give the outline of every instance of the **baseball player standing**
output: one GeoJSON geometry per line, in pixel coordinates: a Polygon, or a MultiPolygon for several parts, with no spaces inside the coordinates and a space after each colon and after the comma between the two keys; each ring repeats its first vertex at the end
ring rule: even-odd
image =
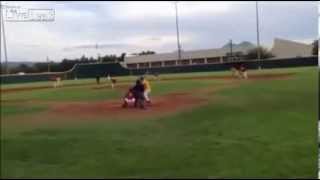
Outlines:
{"type": "Polygon", "coordinates": [[[149,95],[151,92],[151,88],[150,84],[148,80],[142,76],[140,79],[141,80],[145,90],[144,91],[144,96],[147,103],[151,104],[151,99],[150,101],[149,95]]]}
{"type": "Polygon", "coordinates": [[[247,72],[247,68],[242,64],[240,68],[240,73],[241,71],[242,78],[247,79],[248,77],[247,72]]]}
{"type": "Polygon", "coordinates": [[[61,81],[61,77],[57,75],[57,76],[54,77],[54,85],[53,83],[54,88],[56,88],[62,85],[61,81]]]}
{"type": "Polygon", "coordinates": [[[132,91],[135,99],[134,106],[135,107],[139,106],[139,108],[144,109],[145,109],[145,104],[144,106],[145,99],[144,94],[145,88],[140,79],[139,78],[136,82],[135,86],[133,87],[131,91],[132,91]]]}
{"type": "Polygon", "coordinates": [[[232,74],[232,76],[235,77],[239,78],[239,73],[238,69],[234,66],[231,68],[232,74]]]}

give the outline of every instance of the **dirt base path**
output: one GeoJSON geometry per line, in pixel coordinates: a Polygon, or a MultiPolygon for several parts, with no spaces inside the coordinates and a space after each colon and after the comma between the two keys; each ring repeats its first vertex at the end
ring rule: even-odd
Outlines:
{"type": "Polygon", "coordinates": [[[152,100],[153,101],[151,105],[146,105],[146,109],[135,108],[133,107],[122,108],[122,104],[121,100],[106,101],[96,102],[90,102],[86,103],[82,102],[76,102],[64,103],[56,104],[50,107],[49,113],[58,114],[64,117],[71,117],[71,119],[79,119],[77,118],[86,119],[139,119],[149,117],[158,117],[161,115],[166,115],[198,106],[208,101],[198,97],[194,97],[189,93],[173,93],[167,95],[158,97],[154,97],[152,100]]]}

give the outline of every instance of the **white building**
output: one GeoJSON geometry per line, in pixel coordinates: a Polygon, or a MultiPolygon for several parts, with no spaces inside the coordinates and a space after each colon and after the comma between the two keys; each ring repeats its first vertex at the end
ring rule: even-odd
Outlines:
{"type": "MultiPolygon", "coordinates": [[[[149,55],[135,56],[125,57],[123,65],[131,69],[142,68],[163,67],[184,65],[203,64],[216,64],[225,62],[230,61],[228,54],[230,53],[230,48],[221,48],[219,49],[209,49],[201,50],[185,51],[181,51],[181,60],[178,60],[178,52],[165,53],[153,54],[149,55]]],[[[282,58],[301,57],[312,56],[312,45],[305,44],[276,38],[270,51],[276,56],[273,58],[282,58]]],[[[246,54],[253,47],[237,47],[232,49],[233,54],[239,53],[246,54]]],[[[239,57],[233,57],[233,60],[239,60],[239,57]]]]}
{"type": "Polygon", "coordinates": [[[287,40],[276,38],[274,40],[273,46],[271,50],[272,54],[276,55],[275,56],[275,58],[283,58],[302,57],[311,56],[312,54],[312,48],[313,48],[312,44],[306,44],[298,42],[287,40]]]}

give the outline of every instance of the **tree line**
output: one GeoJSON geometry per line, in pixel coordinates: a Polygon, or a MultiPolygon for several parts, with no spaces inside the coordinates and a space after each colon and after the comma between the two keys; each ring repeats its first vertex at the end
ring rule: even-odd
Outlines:
{"type": "MultiPolygon", "coordinates": [[[[87,57],[84,55],[79,58],[71,59],[64,58],[61,62],[55,62],[49,61],[51,62],[43,62],[35,63],[31,66],[23,63],[16,67],[12,68],[9,69],[10,73],[11,74],[15,74],[20,72],[29,73],[51,72],[60,72],[70,70],[75,64],[79,64],[100,63],[113,63],[120,62],[124,61],[125,53],[123,53],[119,56],[115,55],[108,55],[100,56],[96,58],[92,57],[87,57]]],[[[1,63],[1,74],[5,74],[5,70],[4,63],[1,63]]]]}

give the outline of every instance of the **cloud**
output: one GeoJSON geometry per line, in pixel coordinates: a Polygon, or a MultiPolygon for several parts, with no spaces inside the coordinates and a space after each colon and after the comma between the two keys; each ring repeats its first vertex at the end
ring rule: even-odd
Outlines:
{"type": "MultiPolygon", "coordinates": [[[[158,2],[120,2],[116,4],[112,5],[113,12],[120,12],[122,13],[115,14],[111,17],[121,20],[129,20],[127,19],[133,20],[150,19],[175,18],[175,2],[165,1],[160,1],[158,2]]],[[[239,4],[248,4],[248,2],[219,2],[197,1],[179,1],[177,4],[178,14],[185,17],[196,16],[200,16],[204,14],[208,14],[212,15],[223,14],[227,13],[231,11],[233,6],[239,4]]],[[[108,11],[112,8],[106,7],[108,11]]]]}

